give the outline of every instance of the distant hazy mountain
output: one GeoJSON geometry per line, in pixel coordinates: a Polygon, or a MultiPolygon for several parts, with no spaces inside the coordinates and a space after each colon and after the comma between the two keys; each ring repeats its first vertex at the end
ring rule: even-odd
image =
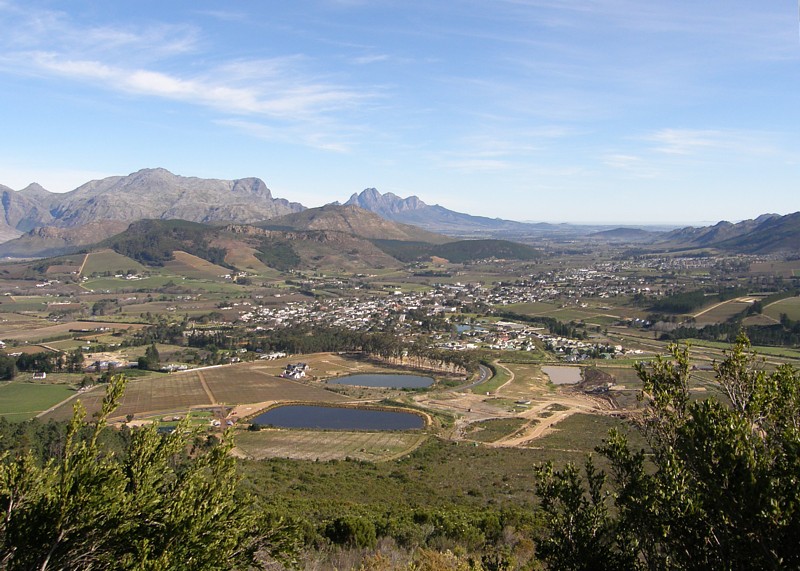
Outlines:
{"type": "Polygon", "coordinates": [[[391,193],[382,194],[373,188],[367,188],[359,194],[353,194],[345,204],[356,206],[375,213],[386,219],[423,228],[429,231],[459,237],[514,236],[532,236],[560,231],[561,225],[542,223],[525,223],[472,215],[456,212],[437,205],[428,205],[415,196],[401,198],[391,193]]]}
{"type": "Polygon", "coordinates": [[[230,222],[247,223],[256,222],[305,209],[301,204],[273,198],[270,191],[260,179],[219,180],[177,176],[166,170],[157,168],[141,170],[128,176],[117,176],[89,182],[70,192],[59,194],[49,192],[35,184],[18,192],[1,186],[0,232],[26,232],[41,226],[76,227],[100,220],[179,219],[201,222],[230,222]]]}
{"type": "Polygon", "coordinates": [[[663,235],[663,232],[650,231],[639,228],[621,227],[592,233],[587,236],[590,238],[610,242],[633,243],[648,243],[653,241],[663,235]]]}

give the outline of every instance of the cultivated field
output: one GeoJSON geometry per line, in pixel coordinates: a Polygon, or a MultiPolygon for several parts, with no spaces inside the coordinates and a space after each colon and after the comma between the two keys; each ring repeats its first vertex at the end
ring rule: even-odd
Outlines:
{"type": "Polygon", "coordinates": [[[3,300],[0,304],[0,329],[3,333],[0,333],[0,339],[6,340],[10,339],[9,335],[19,332],[23,332],[45,326],[53,326],[52,322],[33,316],[24,315],[16,313],[11,313],[5,300],[9,298],[0,298],[3,300]]]}
{"type": "Polygon", "coordinates": [[[798,296],[781,300],[769,305],[764,309],[764,313],[776,320],[779,320],[781,314],[786,314],[791,320],[800,320],[800,296],[798,296]]]}
{"type": "Polygon", "coordinates": [[[19,328],[8,333],[3,333],[3,340],[14,340],[22,342],[32,342],[61,336],[70,334],[70,330],[75,330],[101,328],[107,328],[121,330],[135,330],[143,327],[143,325],[137,324],[129,324],[125,323],[76,321],[53,325],[50,321],[38,320],[42,326],[37,328],[32,327],[33,323],[28,324],[27,328],[19,328]]]}
{"type": "Polygon", "coordinates": [[[91,253],[86,255],[81,267],[80,275],[85,276],[90,276],[93,274],[101,274],[106,272],[117,273],[125,273],[131,270],[138,272],[144,271],[144,266],[132,259],[117,253],[112,250],[105,250],[91,253]]]}
{"type": "Polygon", "coordinates": [[[735,315],[749,308],[754,301],[754,298],[741,298],[732,300],[713,305],[694,314],[695,321],[698,327],[708,324],[723,323],[735,315]]]}
{"type": "Polygon", "coordinates": [[[204,279],[219,280],[225,275],[231,273],[231,270],[225,268],[207,261],[198,257],[182,251],[174,251],[174,259],[164,263],[164,267],[166,272],[195,279],[204,279]]]}
{"type": "MultiPolygon", "coordinates": [[[[130,379],[120,406],[114,414],[115,418],[119,419],[131,414],[135,417],[172,413],[184,413],[192,409],[224,406],[231,407],[240,405],[236,412],[240,416],[251,414],[270,404],[281,402],[321,402],[330,403],[352,401],[352,397],[327,390],[320,383],[295,381],[277,377],[288,362],[301,360],[285,358],[278,361],[261,361],[204,368],[169,374],[155,374],[142,378],[130,379]],[[243,405],[257,405],[249,407],[243,405]]],[[[346,359],[338,355],[325,353],[303,356],[302,360],[311,366],[308,374],[325,378],[347,373],[385,370],[368,363],[346,359]]],[[[97,390],[80,398],[91,415],[98,410],[104,392],[97,390]]],[[[71,406],[63,406],[48,414],[48,418],[65,419],[71,416],[71,406]]]]}
{"type": "Polygon", "coordinates": [[[417,432],[386,432],[285,430],[281,429],[264,429],[257,432],[244,431],[236,434],[236,447],[239,454],[253,459],[276,458],[287,458],[307,460],[339,460],[347,458],[370,461],[382,461],[401,456],[420,445],[428,436],[417,432]]]}
{"type": "Polygon", "coordinates": [[[29,419],[72,396],[77,393],[68,385],[58,384],[31,383],[19,381],[0,384],[0,416],[12,421],[20,421],[29,419]]]}

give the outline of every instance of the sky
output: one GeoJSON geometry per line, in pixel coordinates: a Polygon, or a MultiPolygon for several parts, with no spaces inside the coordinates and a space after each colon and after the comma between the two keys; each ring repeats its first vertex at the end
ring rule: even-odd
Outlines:
{"type": "Polygon", "coordinates": [[[341,200],[370,187],[470,214],[524,221],[631,224],[695,224],[748,219],[764,213],[786,214],[800,210],[800,34],[797,4],[786,0],[410,0],[110,1],[0,0],[0,183],[18,191],[33,181],[56,193],[71,190],[90,180],[161,166],[178,175],[221,179],[262,178],[274,195],[312,207],[341,200]]]}

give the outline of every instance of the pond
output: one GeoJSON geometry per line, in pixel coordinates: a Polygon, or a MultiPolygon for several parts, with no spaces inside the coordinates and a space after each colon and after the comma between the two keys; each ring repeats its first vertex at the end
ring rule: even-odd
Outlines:
{"type": "Polygon", "coordinates": [[[328,384],[389,388],[425,388],[431,386],[434,381],[431,377],[403,374],[357,374],[328,380],[328,384]]]}
{"type": "Polygon", "coordinates": [[[344,430],[406,430],[423,428],[425,424],[424,418],[415,413],[362,408],[353,408],[307,405],[286,405],[273,408],[252,419],[252,424],[267,425],[284,428],[298,428],[344,430]]]}
{"type": "Polygon", "coordinates": [[[477,332],[481,332],[486,331],[480,327],[466,324],[457,324],[456,329],[457,333],[462,333],[474,331],[477,332]]]}
{"type": "Polygon", "coordinates": [[[563,366],[542,366],[542,371],[547,374],[553,384],[559,385],[568,384],[578,384],[581,380],[581,373],[579,367],[563,366]]]}

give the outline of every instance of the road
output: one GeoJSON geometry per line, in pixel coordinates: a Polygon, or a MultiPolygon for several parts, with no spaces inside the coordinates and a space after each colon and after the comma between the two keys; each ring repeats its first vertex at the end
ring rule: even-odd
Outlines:
{"type": "Polygon", "coordinates": [[[479,365],[480,374],[478,379],[470,384],[464,385],[457,387],[453,390],[457,391],[466,392],[478,385],[485,382],[491,378],[492,374],[491,370],[487,367],[483,365],[479,365]]]}

